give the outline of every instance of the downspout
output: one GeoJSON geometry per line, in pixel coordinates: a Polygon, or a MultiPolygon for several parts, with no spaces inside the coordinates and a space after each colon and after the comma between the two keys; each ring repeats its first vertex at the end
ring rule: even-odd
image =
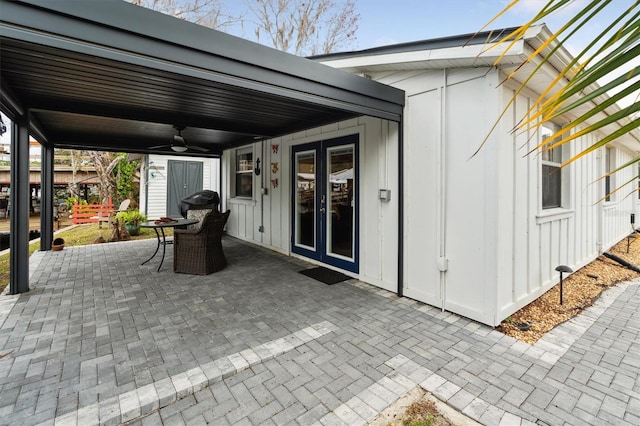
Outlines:
{"type": "MultiPolygon", "coordinates": [[[[604,202],[598,202],[597,205],[597,223],[596,244],[597,254],[603,254],[604,222],[604,202]]],[[[607,148],[601,148],[596,151],[596,156],[598,171],[598,176],[602,176],[605,169],[602,159],[603,158],[602,151],[607,148]]],[[[601,181],[598,186],[598,190],[602,194],[606,192],[604,186],[604,181],[601,181]]]]}
{"type": "Polygon", "coordinates": [[[446,201],[447,197],[446,190],[446,159],[446,121],[447,123],[446,110],[447,80],[447,70],[444,68],[442,77],[443,81],[441,96],[440,128],[439,137],[439,146],[440,150],[439,161],[439,181],[440,179],[439,192],[440,213],[439,224],[440,243],[439,252],[438,266],[440,273],[440,284],[441,310],[444,311],[446,303],[446,273],[448,269],[448,260],[446,256],[446,201]]]}
{"type": "Polygon", "coordinates": [[[265,187],[264,177],[265,177],[266,164],[264,160],[264,140],[261,141],[260,157],[262,161],[262,172],[260,176],[260,222],[259,232],[260,234],[260,242],[264,244],[264,209],[265,187]]]}
{"type": "Polygon", "coordinates": [[[640,272],[640,268],[630,263],[619,257],[608,252],[604,252],[603,255],[604,256],[612,260],[613,260],[623,266],[635,272],[640,272]]]}
{"type": "Polygon", "coordinates": [[[398,128],[398,273],[397,294],[399,297],[403,297],[404,274],[404,219],[404,150],[403,146],[404,138],[404,112],[401,112],[398,128]]]}

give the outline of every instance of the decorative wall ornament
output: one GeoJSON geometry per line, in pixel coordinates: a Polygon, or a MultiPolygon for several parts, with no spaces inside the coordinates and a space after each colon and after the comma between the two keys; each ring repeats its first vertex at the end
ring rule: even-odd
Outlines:
{"type": "Polygon", "coordinates": [[[276,179],[271,179],[271,183],[273,188],[278,188],[279,184],[279,182],[278,178],[274,178],[276,179]]]}
{"type": "Polygon", "coordinates": [[[272,174],[277,174],[279,170],[279,163],[277,162],[272,162],[271,165],[272,170],[272,174]]]}
{"type": "Polygon", "coordinates": [[[278,154],[279,146],[279,144],[271,144],[272,153],[274,154],[278,154]]]}

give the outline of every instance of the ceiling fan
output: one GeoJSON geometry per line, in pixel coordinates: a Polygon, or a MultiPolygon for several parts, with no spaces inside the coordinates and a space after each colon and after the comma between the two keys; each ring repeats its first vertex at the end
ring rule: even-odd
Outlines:
{"type": "Polygon", "coordinates": [[[149,147],[149,149],[154,149],[169,148],[176,152],[184,152],[188,150],[203,152],[208,152],[208,149],[202,147],[196,146],[189,146],[184,138],[181,133],[185,128],[185,126],[174,125],[173,127],[177,132],[177,134],[173,136],[171,143],[168,145],[161,145],[149,147]]]}

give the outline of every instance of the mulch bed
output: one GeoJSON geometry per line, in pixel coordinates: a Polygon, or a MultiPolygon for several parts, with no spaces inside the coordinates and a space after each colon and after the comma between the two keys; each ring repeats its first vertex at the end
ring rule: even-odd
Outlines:
{"type": "MultiPolygon", "coordinates": [[[[585,308],[591,306],[604,290],[611,286],[640,277],[640,273],[635,272],[604,256],[599,256],[596,260],[570,275],[565,277],[563,281],[563,305],[559,304],[559,284],[553,287],[539,298],[504,320],[496,329],[497,330],[524,342],[534,345],[547,331],[577,315],[585,308]],[[520,330],[527,327],[528,331],[520,330]]],[[[634,265],[640,267],[640,234],[636,239],[631,243],[627,254],[627,239],[625,238],[608,251],[634,265]]]]}

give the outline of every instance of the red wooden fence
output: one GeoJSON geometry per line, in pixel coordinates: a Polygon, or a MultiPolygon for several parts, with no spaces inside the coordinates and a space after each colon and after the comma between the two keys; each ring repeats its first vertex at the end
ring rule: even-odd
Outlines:
{"type": "Polygon", "coordinates": [[[73,224],[93,223],[98,222],[98,213],[101,213],[101,217],[107,218],[110,212],[114,210],[113,202],[107,203],[83,204],[73,204],[72,215],[71,214],[73,224]]]}

